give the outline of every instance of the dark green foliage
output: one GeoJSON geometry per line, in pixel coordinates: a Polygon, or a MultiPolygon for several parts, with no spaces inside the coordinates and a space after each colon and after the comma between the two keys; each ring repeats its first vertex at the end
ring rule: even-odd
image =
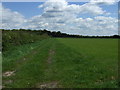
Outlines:
{"type": "Polygon", "coordinates": [[[3,51],[5,51],[12,46],[17,46],[30,43],[34,43],[34,42],[42,40],[47,38],[50,37],[46,34],[45,33],[39,34],[36,32],[31,31],[27,30],[29,31],[21,30],[3,30],[2,35],[2,41],[3,51]]]}

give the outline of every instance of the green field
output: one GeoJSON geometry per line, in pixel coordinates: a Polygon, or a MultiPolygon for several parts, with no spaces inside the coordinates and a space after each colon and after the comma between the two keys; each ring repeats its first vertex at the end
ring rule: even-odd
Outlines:
{"type": "Polygon", "coordinates": [[[8,88],[53,88],[57,87],[64,88],[117,88],[118,86],[117,79],[118,73],[118,39],[91,39],[85,38],[81,39],[81,38],[77,39],[73,38],[50,38],[45,40],[34,42],[36,43],[24,44],[25,45],[10,47],[13,49],[10,49],[3,54],[3,87],[8,88]],[[7,72],[12,74],[9,75],[5,73],[7,73],[7,72]]]}

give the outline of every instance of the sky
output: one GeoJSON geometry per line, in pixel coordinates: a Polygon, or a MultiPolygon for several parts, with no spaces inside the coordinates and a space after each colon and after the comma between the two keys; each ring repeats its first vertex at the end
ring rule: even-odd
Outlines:
{"type": "Polygon", "coordinates": [[[1,8],[0,11],[2,18],[2,28],[7,29],[18,29],[20,28],[37,30],[44,29],[46,29],[50,31],[60,31],[64,33],[72,34],[83,35],[106,36],[118,34],[118,11],[120,12],[118,9],[118,2],[114,1],[116,0],[110,0],[108,3],[108,0],[92,0],[89,2],[68,2],[64,0],[59,1],[57,0],[48,0],[45,2],[3,2],[1,6],[0,7],[1,8]]]}

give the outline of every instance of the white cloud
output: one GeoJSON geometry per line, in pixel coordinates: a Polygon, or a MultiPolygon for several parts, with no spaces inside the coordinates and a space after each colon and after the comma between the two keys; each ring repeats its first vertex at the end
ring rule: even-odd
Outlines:
{"type": "Polygon", "coordinates": [[[119,9],[118,14],[120,14],[120,10],[119,9]]]}
{"type": "Polygon", "coordinates": [[[2,6],[0,7],[2,7],[0,12],[2,16],[1,15],[2,19],[2,28],[6,29],[17,28],[23,27],[20,25],[23,25],[21,24],[25,22],[24,16],[19,13],[14,11],[14,12],[9,9],[5,8],[2,6]]]}
{"type": "Polygon", "coordinates": [[[87,3],[83,5],[75,5],[77,4],[68,5],[68,3],[64,0],[59,0],[61,1],[55,0],[49,0],[42,5],[38,6],[39,8],[43,8],[45,12],[66,12],[64,11],[68,12],[67,11],[71,13],[72,13],[76,14],[74,13],[81,14],[89,14],[87,13],[91,14],[96,15],[102,14],[105,14],[105,12],[102,8],[97,5],[90,2],[91,3],[87,3]]]}
{"type": "Polygon", "coordinates": [[[46,1],[43,5],[37,6],[40,8],[44,8],[44,11],[53,10],[53,9],[56,10],[54,9],[59,10],[63,10],[65,7],[66,9],[66,7],[68,3],[64,0],[59,0],[61,1],[55,0],[50,0],[46,1]]]}
{"type": "Polygon", "coordinates": [[[0,27],[2,27],[2,3],[0,3],[0,27]]]}
{"type": "Polygon", "coordinates": [[[80,6],[81,8],[80,7],[81,13],[84,13],[96,15],[101,15],[106,13],[106,11],[105,11],[101,8],[95,4],[88,3],[80,6]]]}
{"type": "Polygon", "coordinates": [[[100,7],[100,6],[94,3],[86,3],[82,5],[78,5],[74,4],[69,5],[65,0],[57,1],[59,0],[48,0],[48,1],[38,7],[43,9],[43,13],[40,15],[35,16],[29,19],[24,23],[25,20],[23,16],[17,12],[14,12],[8,9],[3,9],[4,14],[3,23],[4,27],[8,28],[8,27],[14,28],[15,27],[20,27],[28,29],[47,29],[51,31],[60,31],[66,33],[72,34],[89,35],[111,35],[118,34],[117,23],[118,22],[116,18],[111,17],[99,16],[102,15],[109,13],[105,11],[100,7]],[[83,18],[85,19],[78,17],[82,14],[86,14],[95,16],[93,17],[95,18],[83,18]],[[9,26],[9,22],[11,25],[9,26]],[[12,23],[10,23],[11,21],[12,23]],[[13,18],[10,18],[11,17],[13,18]]]}
{"type": "Polygon", "coordinates": [[[70,18],[67,20],[63,18],[67,18],[66,17],[62,18],[62,17],[60,18],[44,18],[41,16],[37,16],[33,18],[29,21],[27,22],[30,23],[29,26],[29,28],[36,29],[47,29],[53,31],[60,31],[66,33],[73,34],[88,35],[111,35],[118,34],[117,27],[118,27],[117,25],[117,21],[118,23],[117,19],[110,17],[98,16],[94,18],[85,18],[87,19],[80,18],[76,18],[72,19],[70,18]],[[61,18],[61,21],[63,19],[64,22],[59,23],[58,20],[59,22],[61,18]],[[67,21],[64,21],[65,20],[67,21]]]}
{"type": "Polygon", "coordinates": [[[44,28],[53,31],[59,31],[71,34],[75,34],[90,35],[113,35],[118,33],[117,30],[117,19],[110,17],[100,16],[96,16],[97,15],[101,15],[106,13],[106,11],[105,11],[97,5],[90,2],[82,5],[78,5],[74,4],[70,5],[64,0],[60,1],[56,0],[49,0],[49,1],[44,3],[44,4],[39,6],[39,8],[43,8],[44,9],[44,13],[41,15],[36,16],[32,18],[28,21],[29,25],[29,28],[36,29],[40,29],[44,28]],[[95,16],[96,17],[94,18],[87,18],[85,19],[78,17],[80,14],[91,14],[95,16]]]}
{"type": "Polygon", "coordinates": [[[71,23],[72,26],[73,24],[76,26],[73,27],[74,31],[75,34],[80,33],[78,34],[87,35],[111,35],[118,34],[118,28],[117,30],[118,26],[117,24],[118,20],[117,19],[110,17],[98,16],[94,18],[87,18],[85,19],[81,18],[77,18],[74,20],[68,23],[71,23]]]}
{"type": "Polygon", "coordinates": [[[91,3],[101,5],[111,5],[117,2],[117,0],[90,0],[91,3]]]}

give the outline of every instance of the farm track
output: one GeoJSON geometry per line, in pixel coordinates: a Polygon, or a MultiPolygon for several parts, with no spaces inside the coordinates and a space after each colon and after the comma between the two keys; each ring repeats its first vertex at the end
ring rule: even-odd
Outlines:
{"type": "MultiPolygon", "coordinates": [[[[42,77],[42,78],[44,82],[40,82],[39,84],[39,82],[33,85],[32,86],[32,87],[41,88],[53,88],[57,87],[58,82],[56,81],[49,80],[52,76],[53,72],[52,71],[52,65],[53,61],[52,61],[54,56],[56,52],[55,51],[55,45],[53,44],[55,44],[51,39],[50,41],[43,43],[43,46],[39,46],[30,51],[27,55],[24,56],[17,60],[16,61],[15,70],[9,71],[4,72],[3,75],[4,78],[9,78],[5,80],[4,79],[3,84],[11,84],[14,82],[16,82],[16,80],[11,80],[10,77],[11,79],[13,75],[13,73],[15,77],[17,73],[21,72],[21,68],[25,66],[25,64],[30,63],[31,63],[32,60],[36,58],[36,55],[38,55],[42,53],[42,50],[43,52],[46,48],[47,49],[46,58],[44,58],[45,63],[44,66],[45,67],[43,73],[44,73],[44,77],[42,77]],[[6,74],[7,73],[9,74],[6,74]]],[[[4,85],[4,89],[6,86],[4,85]]]]}
{"type": "MultiPolygon", "coordinates": [[[[9,71],[3,72],[3,75],[1,75],[5,78],[9,77],[7,78],[9,78],[13,76],[14,73],[14,75],[18,72],[19,72],[21,67],[25,65],[25,64],[31,62],[29,61],[36,57],[36,56],[34,55],[39,54],[42,52],[41,49],[44,48],[49,45],[50,42],[49,41],[47,42],[44,44],[44,42],[42,47],[41,45],[37,47],[32,50],[26,55],[25,55],[19,59],[17,60],[16,61],[15,65],[15,69],[11,71],[9,71]]],[[[3,84],[12,84],[13,82],[13,80],[9,79],[5,80],[4,79],[3,84]]],[[[48,59],[50,60],[47,60],[47,62],[51,62],[51,58],[52,59],[49,55],[48,59]]],[[[4,85],[3,87],[5,88],[7,86],[4,85]]],[[[52,51],[50,51],[50,54],[52,54],[52,51]]],[[[34,86],[34,85],[33,84],[33,86],[34,86]]]]}
{"type": "Polygon", "coordinates": [[[55,51],[54,45],[52,45],[49,50],[48,57],[46,61],[46,67],[45,71],[46,75],[45,73],[45,79],[46,81],[40,84],[38,83],[36,86],[36,88],[57,88],[58,84],[58,82],[56,81],[51,81],[45,82],[50,79],[53,73],[52,71],[54,70],[52,70],[53,58],[56,52],[55,51]]]}

